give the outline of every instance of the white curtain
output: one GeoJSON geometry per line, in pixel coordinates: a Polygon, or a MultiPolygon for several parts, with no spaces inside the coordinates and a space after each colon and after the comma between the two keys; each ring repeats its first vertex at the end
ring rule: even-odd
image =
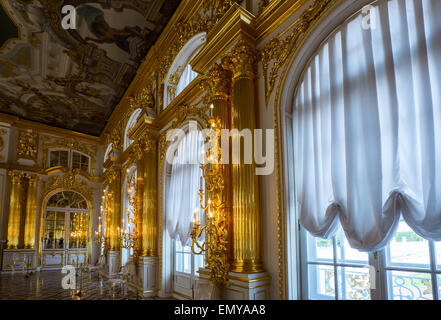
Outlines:
{"type": "Polygon", "coordinates": [[[294,129],[296,188],[301,224],[315,236],[328,237],[333,236],[340,222],[351,246],[362,251],[376,250],[384,246],[393,235],[401,214],[410,227],[424,238],[437,241],[441,239],[441,0],[393,0],[380,1],[373,12],[376,16],[376,28],[365,30],[361,14],[346,23],[320,48],[318,55],[313,58],[305,73],[295,98],[294,129]]]}
{"type": "Polygon", "coordinates": [[[198,73],[194,72],[190,64],[187,64],[180,77],[177,85],[176,92],[176,96],[178,96],[191,82],[193,80],[197,77],[198,73]]]}
{"type": "Polygon", "coordinates": [[[185,246],[190,236],[192,225],[192,220],[195,209],[199,208],[199,196],[200,178],[202,174],[199,164],[199,160],[203,145],[202,135],[200,131],[192,130],[180,141],[173,159],[172,169],[166,197],[166,226],[171,238],[180,240],[183,246],[185,246]]]}

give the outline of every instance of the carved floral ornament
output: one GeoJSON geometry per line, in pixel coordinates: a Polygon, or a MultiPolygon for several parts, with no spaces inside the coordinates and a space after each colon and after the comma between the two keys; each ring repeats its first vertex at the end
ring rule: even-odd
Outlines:
{"type": "Polygon", "coordinates": [[[78,169],[68,171],[65,175],[56,175],[50,176],[48,182],[45,183],[44,192],[43,191],[44,196],[56,190],[62,189],[67,190],[75,191],[79,193],[85,197],[88,201],[92,201],[93,197],[93,188],[88,186],[87,182],[78,176],[78,169]]]}
{"type": "Polygon", "coordinates": [[[332,4],[333,0],[313,0],[313,4],[301,14],[300,18],[296,22],[291,28],[293,30],[289,33],[285,31],[279,34],[268,42],[260,54],[260,59],[263,65],[263,72],[265,88],[266,103],[268,103],[272,92],[279,72],[281,68],[286,62],[291,53],[297,49],[301,38],[312,25],[332,4]]]}
{"type": "Polygon", "coordinates": [[[157,135],[150,131],[146,131],[133,143],[129,153],[129,156],[132,161],[139,160],[143,159],[144,155],[151,152],[156,152],[158,147],[158,140],[157,135]]]}
{"type": "Polygon", "coordinates": [[[38,134],[36,133],[25,131],[19,131],[19,134],[17,146],[17,158],[23,158],[28,159],[35,160],[37,159],[38,147],[38,134]]]}
{"type": "Polygon", "coordinates": [[[222,96],[227,97],[230,95],[231,89],[232,79],[232,75],[230,71],[225,69],[219,64],[215,63],[209,71],[206,76],[204,76],[200,84],[201,88],[208,93],[208,99],[212,99],[217,96],[222,96]]]}
{"type": "Polygon", "coordinates": [[[257,67],[257,60],[258,54],[257,50],[250,45],[246,40],[240,39],[230,52],[222,59],[222,67],[233,72],[233,77],[235,78],[243,76],[254,79],[256,73],[257,67]]]}

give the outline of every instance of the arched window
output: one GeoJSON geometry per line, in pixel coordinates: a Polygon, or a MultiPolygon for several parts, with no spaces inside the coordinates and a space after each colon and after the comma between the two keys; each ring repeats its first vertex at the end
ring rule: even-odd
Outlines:
{"type": "Polygon", "coordinates": [[[307,66],[294,94],[294,112],[286,118],[288,149],[293,151],[291,164],[295,165],[296,204],[302,229],[300,244],[308,250],[302,250],[302,293],[304,298],[331,299],[439,299],[439,266],[435,257],[440,254],[441,226],[441,147],[441,51],[438,44],[441,37],[440,2],[415,0],[379,0],[369,13],[375,16],[376,27],[367,28],[363,14],[359,13],[347,20],[322,44],[307,66]],[[371,289],[370,283],[377,286],[375,290],[371,289]]]}
{"type": "MultiPolygon", "coordinates": [[[[133,234],[134,230],[134,225],[133,221],[135,212],[136,199],[137,177],[137,171],[136,167],[131,167],[133,168],[127,170],[127,173],[125,181],[124,197],[123,218],[124,228],[127,233],[133,234]]],[[[122,248],[122,265],[125,265],[133,254],[133,249],[128,249],[122,248]]]]}
{"type": "Polygon", "coordinates": [[[189,62],[199,53],[206,41],[206,33],[201,33],[190,39],[177,56],[173,63],[165,80],[164,97],[164,109],[168,106],[173,99],[177,96],[197,77],[198,73],[194,72],[189,62]]]}
{"type": "Polygon", "coordinates": [[[130,140],[129,135],[128,137],[129,132],[136,124],[138,118],[141,112],[141,110],[142,109],[138,108],[132,114],[126,126],[124,134],[124,150],[125,150],[130,146],[133,141],[134,140],[130,140]]]}
{"type": "Polygon", "coordinates": [[[203,144],[202,133],[198,130],[191,130],[183,138],[170,147],[174,150],[172,163],[169,164],[167,171],[165,202],[166,215],[165,219],[166,223],[166,229],[171,240],[170,247],[166,249],[172,251],[171,257],[175,264],[171,267],[173,274],[173,291],[188,296],[192,296],[191,286],[197,277],[196,271],[203,266],[204,261],[204,257],[200,255],[193,255],[190,248],[191,242],[190,236],[192,225],[192,220],[195,209],[199,208],[199,194],[201,171],[199,162],[203,144]]]}

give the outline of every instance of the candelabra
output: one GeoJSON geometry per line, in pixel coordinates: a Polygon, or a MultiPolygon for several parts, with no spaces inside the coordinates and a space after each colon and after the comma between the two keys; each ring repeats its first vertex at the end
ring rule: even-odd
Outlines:
{"type": "Polygon", "coordinates": [[[122,247],[126,249],[133,249],[133,257],[136,262],[138,255],[138,241],[139,237],[137,229],[137,223],[138,219],[137,214],[137,191],[136,176],[134,172],[130,177],[128,181],[127,189],[128,199],[128,204],[126,209],[127,221],[127,230],[125,226],[125,221],[126,220],[122,219],[122,228],[117,228],[120,241],[122,247]]]}
{"type": "Polygon", "coordinates": [[[107,214],[108,207],[110,204],[110,197],[108,196],[103,195],[102,198],[104,203],[105,200],[105,209],[101,204],[100,210],[100,214],[99,219],[98,228],[95,232],[94,238],[94,242],[101,248],[105,242],[105,234],[104,225],[107,214]]]}
{"type": "Polygon", "coordinates": [[[195,254],[201,254],[206,253],[206,264],[210,272],[210,281],[214,283],[219,287],[228,283],[228,273],[229,269],[228,256],[228,241],[227,218],[228,213],[225,201],[225,191],[224,174],[225,166],[221,162],[221,131],[219,123],[213,116],[213,104],[210,107],[210,132],[207,137],[209,148],[201,154],[206,156],[201,162],[202,175],[200,179],[200,188],[199,193],[201,209],[205,212],[205,220],[202,227],[199,220],[199,209],[195,209],[191,234],[192,242],[191,250],[195,254]],[[205,240],[201,244],[198,240],[202,236],[205,231],[205,240]],[[203,183],[205,180],[205,192],[203,183]]]}

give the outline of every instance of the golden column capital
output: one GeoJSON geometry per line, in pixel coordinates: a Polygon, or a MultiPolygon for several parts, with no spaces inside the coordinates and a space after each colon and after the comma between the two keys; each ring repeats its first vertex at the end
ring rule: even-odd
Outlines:
{"type": "Polygon", "coordinates": [[[215,63],[212,67],[208,72],[202,84],[203,89],[207,90],[210,95],[211,99],[216,99],[218,97],[224,98],[228,98],[231,93],[232,75],[230,70],[225,69],[219,64],[215,63]]]}
{"type": "Polygon", "coordinates": [[[29,180],[29,184],[32,185],[36,185],[38,183],[39,179],[39,175],[37,174],[28,174],[26,175],[29,180]]]}
{"type": "Polygon", "coordinates": [[[12,184],[19,184],[21,180],[25,175],[25,173],[21,172],[9,171],[8,174],[10,176],[12,184]]]}
{"type": "Polygon", "coordinates": [[[222,59],[222,67],[233,72],[233,79],[236,79],[240,77],[251,79],[255,78],[257,67],[257,51],[250,43],[242,39],[238,41],[238,42],[227,56],[222,59]]]}

